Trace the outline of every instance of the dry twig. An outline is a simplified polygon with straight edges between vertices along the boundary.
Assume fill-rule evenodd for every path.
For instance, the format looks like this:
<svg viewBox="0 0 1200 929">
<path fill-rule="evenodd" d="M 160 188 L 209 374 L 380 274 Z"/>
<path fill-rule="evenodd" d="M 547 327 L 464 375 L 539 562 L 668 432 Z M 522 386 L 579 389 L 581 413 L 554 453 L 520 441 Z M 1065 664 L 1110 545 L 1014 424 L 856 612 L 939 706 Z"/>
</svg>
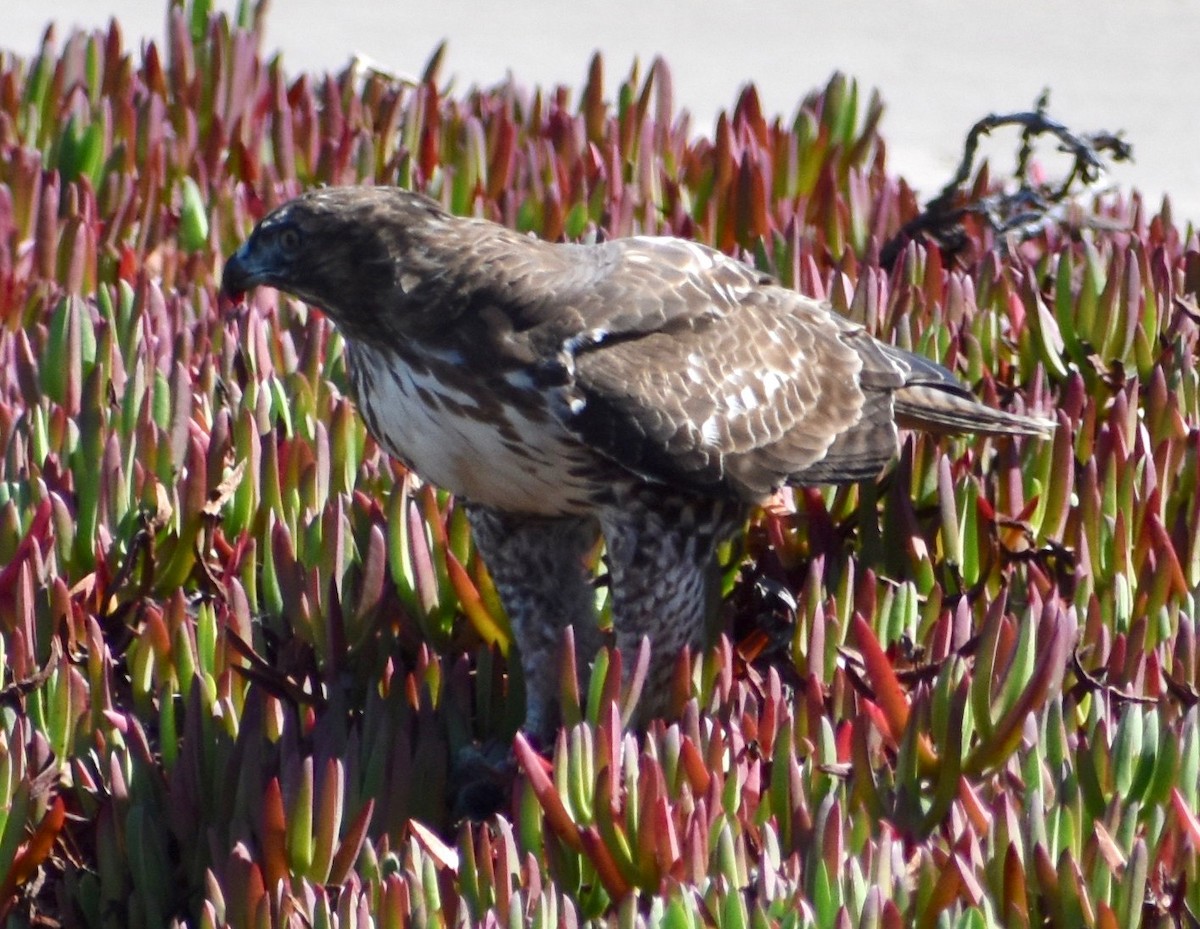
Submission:
<svg viewBox="0 0 1200 929">
<path fill-rule="evenodd" d="M 891 267 L 909 241 L 927 237 L 952 254 L 967 242 L 962 220 L 969 215 L 979 216 L 998 237 L 1014 235 L 1020 240 L 1029 239 L 1065 216 L 1077 187 L 1095 184 L 1109 163 L 1132 160 L 1132 147 L 1116 133 L 1077 134 L 1047 115 L 1049 92 L 1044 90 L 1032 111 L 985 116 L 974 124 L 968 134 L 957 171 L 936 198 L 930 201 L 919 215 L 910 220 L 882 249 L 880 259 L 884 267 Z M 1003 190 L 964 200 L 966 187 L 975 170 L 980 138 L 1003 126 L 1023 126 L 1014 177 L 1017 182 L 1016 190 Z M 1047 134 L 1058 139 L 1059 149 L 1072 157 L 1072 166 L 1060 183 L 1031 181 L 1030 172 L 1035 140 Z"/>
</svg>

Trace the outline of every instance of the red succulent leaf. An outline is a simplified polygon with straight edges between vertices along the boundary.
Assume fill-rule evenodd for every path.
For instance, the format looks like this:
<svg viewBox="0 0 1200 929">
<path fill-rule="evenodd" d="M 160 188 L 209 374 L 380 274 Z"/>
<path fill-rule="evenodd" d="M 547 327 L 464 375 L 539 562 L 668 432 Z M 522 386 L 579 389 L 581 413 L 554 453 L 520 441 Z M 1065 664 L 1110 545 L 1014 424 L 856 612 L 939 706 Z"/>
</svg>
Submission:
<svg viewBox="0 0 1200 929">
<path fill-rule="evenodd" d="M 904 730 L 908 724 L 910 708 L 909 702 L 892 665 L 870 626 L 857 611 L 852 618 L 854 637 L 861 653 L 865 669 L 887 726 L 885 733 L 893 742 L 899 742 Z"/>
<path fill-rule="evenodd" d="M 548 762 L 534 750 L 522 733 L 518 732 L 514 737 L 513 748 L 519 766 L 525 773 L 552 830 L 575 851 L 583 851 L 579 829 L 567 811 L 562 799 L 550 776 Z"/>
<path fill-rule="evenodd" d="M 19 848 L 0 887 L 0 919 L 6 918 L 16 900 L 17 890 L 29 881 L 43 862 L 48 858 L 55 842 L 65 823 L 66 809 L 62 796 L 57 796 L 31 837 Z"/>
</svg>

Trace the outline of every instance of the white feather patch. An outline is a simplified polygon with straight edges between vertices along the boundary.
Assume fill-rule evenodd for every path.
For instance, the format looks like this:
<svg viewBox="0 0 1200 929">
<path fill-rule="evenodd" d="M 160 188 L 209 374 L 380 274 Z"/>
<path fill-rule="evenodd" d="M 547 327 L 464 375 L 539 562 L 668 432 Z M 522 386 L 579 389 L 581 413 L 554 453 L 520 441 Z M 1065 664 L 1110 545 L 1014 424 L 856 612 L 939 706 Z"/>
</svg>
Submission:
<svg viewBox="0 0 1200 929">
<path fill-rule="evenodd" d="M 376 348 L 355 343 L 351 348 L 361 364 L 370 360 L 373 376 L 369 406 L 379 433 L 375 436 L 387 452 L 409 463 L 423 479 L 474 502 L 532 514 L 557 515 L 576 511 L 589 486 L 583 479 L 570 477 L 571 467 L 587 460 L 591 453 L 554 419 L 536 420 L 521 416 L 512 404 L 507 406 L 508 422 L 521 449 L 516 452 L 497 424 L 481 417 L 475 398 L 446 384 L 428 372 L 413 370 L 394 354 L 386 357 Z M 462 362 L 458 353 L 447 353 L 440 361 Z M 470 408 L 476 415 L 454 414 L 452 407 Z M 431 405 L 421 394 L 435 398 Z"/>
</svg>

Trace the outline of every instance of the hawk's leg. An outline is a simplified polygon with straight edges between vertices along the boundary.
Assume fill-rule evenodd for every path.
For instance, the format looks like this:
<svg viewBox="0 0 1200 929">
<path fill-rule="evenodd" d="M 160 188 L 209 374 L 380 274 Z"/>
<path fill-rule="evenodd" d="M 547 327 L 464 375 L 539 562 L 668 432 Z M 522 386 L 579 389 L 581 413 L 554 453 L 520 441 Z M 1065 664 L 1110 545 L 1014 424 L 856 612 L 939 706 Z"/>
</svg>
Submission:
<svg viewBox="0 0 1200 929">
<path fill-rule="evenodd" d="M 638 706 L 638 722 L 642 724 L 667 709 L 671 693 L 671 680 L 675 663 L 686 645 L 694 651 L 706 644 L 707 634 L 720 606 L 719 575 L 715 557 L 716 548 L 742 528 L 747 509 L 737 502 L 706 497 L 655 496 L 643 489 L 601 514 L 612 584 L 612 613 L 617 647 L 621 650 L 626 674 L 632 667 L 643 637 L 648 639 L 651 647 L 650 667 Z"/>
<path fill-rule="evenodd" d="M 468 509 L 474 539 L 507 610 L 519 650 L 527 697 L 525 730 L 548 742 L 558 721 L 558 697 L 561 642 L 565 626 L 573 626 L 578 669 L 586 672 L 600 644 L 592 573 L 584 562 L 599 538 L 599 524 L 590 517 L 531 517 L 505 513 L 473 504 Z"/>
</svg>

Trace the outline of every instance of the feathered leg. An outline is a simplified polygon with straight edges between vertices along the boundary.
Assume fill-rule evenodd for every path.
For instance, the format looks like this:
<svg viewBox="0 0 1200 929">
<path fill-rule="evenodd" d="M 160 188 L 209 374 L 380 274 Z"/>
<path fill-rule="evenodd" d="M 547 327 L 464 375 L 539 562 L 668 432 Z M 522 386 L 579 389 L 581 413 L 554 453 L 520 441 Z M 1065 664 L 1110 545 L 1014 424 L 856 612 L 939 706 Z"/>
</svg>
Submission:
<svg viewBox="0 0 1200 929">
<path fill-rule="evenodd" d="M 592 574 L 584 561 L 598 540 L 600 528 L 594 519 L 583 517 L 544 518 L 515 516 L 473 504 L 468 510 L 475 541 L 506 608 L 519 649 L 527 696 L 525 730 L 548 742 L 558 722 L 559 655 L 564 627 L 572 624 L 579 671 L 586 671 L 600 645 Z"/>
<path fill-rule="evenodd" d="M 676 660 L 686 645 L 694 651 L 706 643 L 708 629 L 719 608 L 719 579 L 715 557 L 716 547 L 739 531 L 747 514 L 743 504 L 704 497 L 662 497 L 636 492 L 618 506 L 605 510 L 601 516 L 612 583 L 613 621 L 617 647 L 621 650 L 626 674 L 632 667 L 643 637 L 648 639 L 651 647 L 650 667 L 638 706 L 638 722 L 642 724 L 667 709 L 671 693 L 671 679 Z"/>
</svg>

